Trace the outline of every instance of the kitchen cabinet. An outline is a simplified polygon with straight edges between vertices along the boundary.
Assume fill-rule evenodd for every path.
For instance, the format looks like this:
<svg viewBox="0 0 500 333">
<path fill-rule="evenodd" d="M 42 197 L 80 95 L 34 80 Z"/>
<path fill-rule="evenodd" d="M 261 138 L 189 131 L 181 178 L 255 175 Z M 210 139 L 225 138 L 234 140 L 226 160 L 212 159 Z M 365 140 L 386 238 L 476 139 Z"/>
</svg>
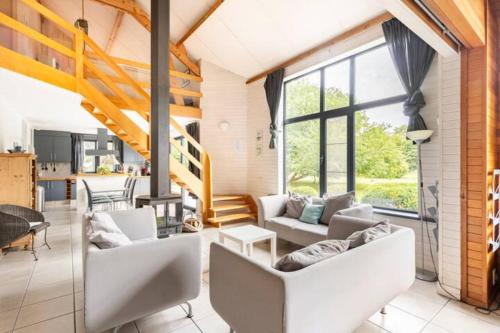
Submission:
<svg viewBox="0 0 500 333">
<path fill-rule="evenodd" d="M 69 132 L 49 131 L 35 131 L 34 136 L 34 144 L 38 162 L 51 163 L 70 163 L 72 158 L 71 153 L 71 136 Z"/>
<path fill-rule="evenodd" d="M 128 145 L 124 142 L 123 145 L 123 159 L 124 163 L 138 164 L 142 164 L 145 160 L 143 156 L 141 155 Z"/>
<path fill-rule="evenodd" d="M 2 153 L 0 156 L 0 204 L 8 204 L 19 205 L 27 207 L 33 207 L 34 201 L 34 164 L 34 155 L 21 153 L 7 154 Z"/>
<path fill-rule="evenodd" d="M 38 185 L 44 187 L 45 189 L 45 201 L 57 201 L 66 200 L 66 194 L 67 190 L 66 185 L 66 180 L 52 180 L 48 181 L 38 181 Z"/>
</svg>

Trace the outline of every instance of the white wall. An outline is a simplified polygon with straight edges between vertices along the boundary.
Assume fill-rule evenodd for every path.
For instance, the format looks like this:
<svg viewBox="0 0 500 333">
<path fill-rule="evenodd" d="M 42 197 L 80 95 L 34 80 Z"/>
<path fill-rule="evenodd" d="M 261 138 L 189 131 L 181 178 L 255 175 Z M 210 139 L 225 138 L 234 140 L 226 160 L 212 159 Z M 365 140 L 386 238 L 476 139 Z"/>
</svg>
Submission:
<svg viewBox="0 0 500 333">
<path fill-rule="evenodd" d="M 23 147 L 25 149 L 32 145 L 32 127 L 17 111 L 5 102 L 0 100 L 0 152 L 6 152 L 6 150 L 12 148 L 14 141 L 20 143 Z"/>
<path fill-rule="evenodd" d="M 247 133 L 248 129 L 247 122 L 247 89 L 244 78 L 203 60 L 201 67 L 203 74 L 203 82 L 200 87 L 203 94 L 201 101 L 201 108 L 204 116 L 200 124 L 200 142 L 212 157 L 213 182 L 214 194 L 229 194 L 248 193 L 247 186 Z M 230 124 L 227 132 L 222 132 L 219 127 L 220 121 L 226 121 Z"/>
</svg>

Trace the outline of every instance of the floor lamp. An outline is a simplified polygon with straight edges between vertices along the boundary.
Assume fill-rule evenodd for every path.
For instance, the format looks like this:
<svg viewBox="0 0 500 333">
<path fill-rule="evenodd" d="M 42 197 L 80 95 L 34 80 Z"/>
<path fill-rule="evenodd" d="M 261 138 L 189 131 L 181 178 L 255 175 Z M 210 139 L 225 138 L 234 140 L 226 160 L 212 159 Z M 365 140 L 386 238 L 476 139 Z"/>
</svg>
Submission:
<svg viewBox="0 0 500 333">
<path fill-rule="evenodd" d="M 437 280 L 437 273 L 432 271 L 425 270 L 425 261 L 424 257 L 425 253 L 424 232 L 424 197 L 423 176 L 421 154 L 421 145 L 432 136 L 433 132 L 432 130 L 417 130 L 411 131 L 406 134 L 407 138 L 411 140 L 417 144 L 418 154 L 419 176 L 419 212 L 421 224 L 421 242 L 422 264 L 422 268 L 416 270 L 416 278 L 425 281 L 432 282 Z"/>
</svg>

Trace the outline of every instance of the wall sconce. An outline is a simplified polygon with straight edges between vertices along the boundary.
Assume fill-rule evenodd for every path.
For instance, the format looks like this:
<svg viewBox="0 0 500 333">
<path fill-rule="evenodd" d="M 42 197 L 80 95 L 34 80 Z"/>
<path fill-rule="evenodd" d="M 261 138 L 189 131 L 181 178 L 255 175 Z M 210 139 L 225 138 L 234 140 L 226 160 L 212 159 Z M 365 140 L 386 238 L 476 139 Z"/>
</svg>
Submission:
<svg viewBox="0 0 500 333">
<path fill-rule="evenodd" d="M 220 121 L 222 122 L 219 122 L 218 126 L 221 131 L 225 133 L 226 132 L 227 132 L 230 126 L 229 122 L 225 121 Z"/>
</svg>

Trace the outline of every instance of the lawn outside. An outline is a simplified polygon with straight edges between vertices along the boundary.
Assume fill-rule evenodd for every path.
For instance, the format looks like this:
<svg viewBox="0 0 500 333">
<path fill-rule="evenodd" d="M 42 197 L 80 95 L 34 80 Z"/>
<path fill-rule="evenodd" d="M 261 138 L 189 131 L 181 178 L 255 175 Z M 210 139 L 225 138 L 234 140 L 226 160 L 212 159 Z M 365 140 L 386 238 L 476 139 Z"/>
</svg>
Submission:
<svg viewBox="0 0 500 333">
<path fill-rule="evenodd" d="M 369 203 L 375 206 L 380 207 L 406 210 L 411 211 L 417 211 L 418 207 L 417 198 L 418 198 L 417 179 L 417 174 L 414 170 L 403 177 L 390 179 L 386 178 L 375 178 L 357 177 L 355 189 L 357 202 L 364 203 Z M 319 178 L 307 177 L 288 184 L 288 191 L 306 195 L 319 196 Z M 345 192 L 346 183 L 329 182 L 328 187 L 329 191 L 340 193 Z"/>
</svg>

